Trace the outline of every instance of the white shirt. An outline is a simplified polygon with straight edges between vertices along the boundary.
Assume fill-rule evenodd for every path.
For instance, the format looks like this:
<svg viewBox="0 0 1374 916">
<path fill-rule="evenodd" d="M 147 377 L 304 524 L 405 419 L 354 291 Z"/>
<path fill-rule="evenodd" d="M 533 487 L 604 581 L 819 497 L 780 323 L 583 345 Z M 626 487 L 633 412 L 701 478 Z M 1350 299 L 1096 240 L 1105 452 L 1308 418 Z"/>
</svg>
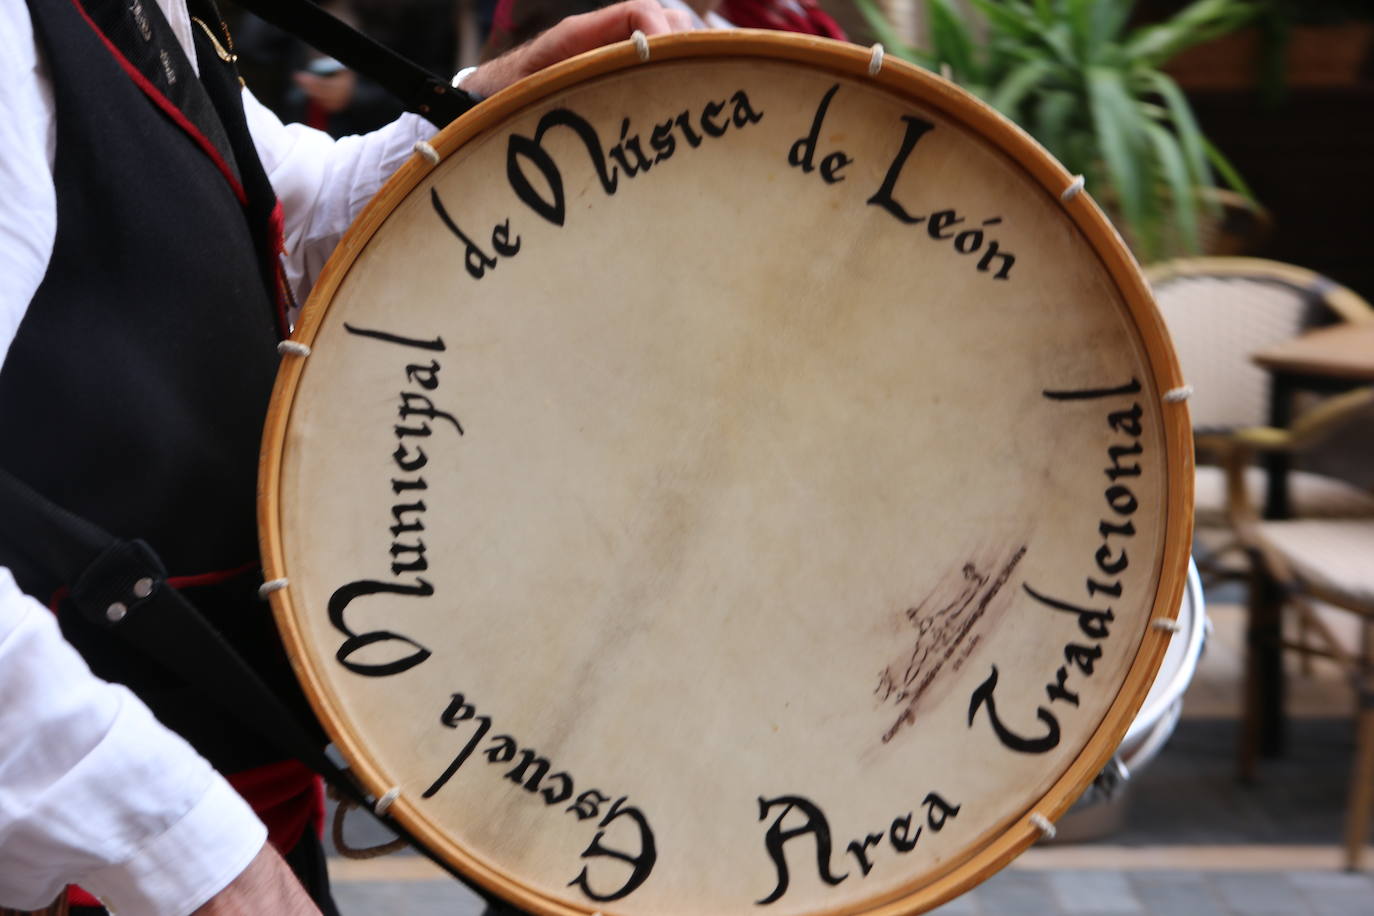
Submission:
<svg viewBox="0 0 1374 916">
<path fill-rule="evenodd" d="M 183 740 L 158 724 L 144 705 L 125 688 L 99 681 L 63 638 L 50 611 L 19 592 L 8 570 L 0 568 L 0 905 L 34 910 L 51 903 L 65 883 L 75 882 L 101 897 L 117 912 L 147 916 L 184 916 L 204 903 L 244 869 L 264 844 L 267 832 L 243 800 Z"/>
<path fill-rule="evenodd" d="M 301 302 L 347 227 L 390 175 L 412 154 L 415 141 L 432 136 L 436 129 L 417 115 L 405 114 L 390 125 L 366 135 L 334 140 L 328 135 L 299 124 L 285 125 L 246 90 L 243 97 L 248 124 L 267 174 L 284 209 L 288 275 Z M 35 42 L 25 0 L 0 0 L 0 365 L 46 270 L 55 237 L 56 203 L 52 177 L 55 148 L 54 106 L 45 64 Z M 194 67 L 196 62 L 190 17 L 182 0 L 156 0 Z"/>
<path fill-rule="evenodd" d="M 19 593 L 8 571 L 0 569 L 0 904 L 33 910 L 50 902 L 63 884 L 74 881 L 105 898 L 114 910 L 149 916 L 183 916 L 207 901 L 244 868 L 262 846 L 266 830 L 239 797 L 186 743 L 160 726 L 132 693 L 94 678 L 74 650 L 64 642 L 49 611 Z M 52 91 L 24 0 L 0 0 L 0 363 L 46 271 L 54 245 L 56 208 L 53 174 L 55 131 Z M 243 93 L 248 122 L 264 166 L 284 209 L 289 276 L 301 301 L 347 226 L 385 180 L 434 129 L 412 114 L 373 134 L 337 141 L 301 125 L 284 126 L 248 92 Z M 193 64 L 192 22 L 182 0 L 156 0 Z"/>
<path fill-rule="evenodd" d="M 701 30 L 706 29 L 727 30 L 736 28 L 730 22 L 713 10 L 708 11 L 703 17 L 684 0 L 659 0 L 660 5 L 668 9 L 675 9 L 685 12 L 689 15 L 693 29 Z"/>
</svg>

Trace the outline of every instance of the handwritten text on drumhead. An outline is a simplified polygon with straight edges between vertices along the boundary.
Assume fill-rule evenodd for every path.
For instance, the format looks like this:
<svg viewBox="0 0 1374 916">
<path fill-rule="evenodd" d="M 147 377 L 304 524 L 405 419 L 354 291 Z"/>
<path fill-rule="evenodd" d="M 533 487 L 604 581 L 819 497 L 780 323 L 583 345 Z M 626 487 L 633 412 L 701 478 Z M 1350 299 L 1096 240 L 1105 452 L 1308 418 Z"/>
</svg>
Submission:
<svg viewBox="0 0 1374 916">
<path fill-rule="evenodd" d="M 466 723 L 472 723 L 473 730 L 467 741 L 445 770 L 425 791 L 422 797 L 430 798 L 440 791 L 458 772 L 485 739 L 487 743 L 482 753 L 490 764 L 515 764 L 503 776 L 550 807 L 571 803 L 563 810 L 581 821 L 599 817 L 597 832 L 580 857 L 585 860 L 609 859 L 629 866 L 629 874 L 616 885 L 606 888 L 604 874 L 593 881 L 588 864 L 568 884 L 579 888 L 590 900 L 603 903 L 621 899 L 636 890 L 649 876 L 657 859 L 655 836 L 646 817 L 637 806 L 627 804 L 628 797 L 613 798 L 597 789 L 588 789 L 575 796 L 574 778 L 565 771 L 550 772 L 552 763 L 532 748 L 522 747 L 512 736 L 501 734 L 487 737 L 493 723 L 490 716 L 478 714 L 475 706 L 461 693 L 454 693 L 439 720 L 447 728 L 456 729 Z M 602 816 L 602 808 L 608 801 L 610 806 Z"/>
<path fill-rule="evenodd" d="M 454 414 L 438 407 L 430 395 L 439 387 L 440 363 L 432 358 L 425 362 L 408 363 L 403 369 L 406 381 L 421 390 L 401 390 L 397 414 L 401 422 L 392 427 L 398 444 L 391 456 L 396 468 L 404 475 L 391 478 L 391 491 L 401 500 L 392 507 L 390 573 L 398 579 L 428 570 L 425 543 L 419 535 L 424 529 L 425 502 L 414 495 L 429 489 L 425 478 L 417 474 L 429 461 L 422 445 L 407 440 L 428 439 L 438 429 L 453 429 L 459 437 L 465 432 Z M 366 596 L 385 594 L 424 598 L 435 594 L 430 581 L 415 574 L 410 581 L 363 579 L 349 582 L 334 590 L 327 603 L 330 622 L 345 638 L 336 653 L 336 658 L 349 672 L 370 677 L 384 677 L 402 673 L 426 661 L 432 652 L 408 636 L 385 628 L 357 634 L 345 616 L 352 602 Z M 424 351 L 442 352 L 445 348 L 442 338 L 427 340 L 411 338 L 384 331 L 359 328 L 344 323 L 345 330 L 352 335 Z M 398 649 L 401 654 L 378 657 L 376 649 L 360 659 L 357 655 L 374 646 Z"/>
<path fill-rule="evenodd" d="M 786 893 L 791 883 L 790 871 L 785 851 L 786 843 L 808 836 L 813 841 L 817 870 L 821 881 L 830 886 L 838 885 L 847 879 L 850 873 L 835 874 L 832 868 L 832 836 L 829 821 L 819 806 L 802 796 L 782 796 L 770 799 L 759 798 L 759 821 L 765 821 L 774 810 L 778 811 L 765 834 L 765 847 L 777 873 L 777 884 L 770 894 L 756 902 L 760 905 L 773 904 Z M 893 819 L 887 829 L 850 842 L 846 850 L 854 859 L 864 877 L 874 868 L 871 852 L 886 841 L 896 854 L 910 853 L 915 848 L 925 828 L 920 825 L 913 826 L 914 812 L 908 812 Z M 951 804 L 934 791 L 927 794 L 921 804 L 925 807 L 925 826 L 933 833 L 939 832 L 948 820 L 957 816 L 962 806 Z M 783 824 L 795 810 L 797 817 L 791 817 L 791 827 Z"/>
<path fill-rule="evenodd" d="M 967 724 L 972 728 L 980 710 L 986 708 L 986 717 L 998 741 L 1013 752 L 1041 755 L 1058 747 L 1062 736 L 1059 718 L 1050 704 L 1059 703 L 1078 708 L 1080 700 L 1078 689 L 1069 687 L 1072 674 L 1090 679 L 1103 652 L 1102 644 L 1110 637 L 1115 616 L 1111 607 L 1095 608 L 1085 607 L 1047 595 L 1023 582 L 1023 592 L 1044 608 L 1076 616 L 1079 633 L 1063 647 L 1064 662 L 1045 686 L 1047 704 L 1036 707 L 1035 714 L 1043 728 L 1036 734 L 1026 734 L 1027 727 L 1014 728 L 999 714 L 994 695 L 999 681 L 998 668 L 993 664 L 990 675 L 971 693 Z M 1099 521 L 1098 532 L 1102 542 L 1094 555 L 1095 570 L 1086 578 L 1086 589 L 1090 599 L 1101 593 L 1111 598 L 1122 598 L 1123 588 L 1120 576 L 1129 567 L 1129 558 L 1123 542 L 1137 534 L 1130 517 L 1139 509 L 1139 500 L 1125 481 L 1143 474 L 1138 458 L 1143 452 L 1140 402 L 1132 401 L 1129 407 L 1120 406 L 1108 412 L 1105 423 L 1115 433 L 1130 437 L 1130 442 L 1111 444 L 1106 451 L 1109 464 L 1103 471 L 1109 483 L 1102 496 L 1111 517 Z M 1130 397 L 1142 391 L 1138 379 L 1113 388 L 1042 392 L 1047 399 L 1060 402 L 1078 402 Z M 1113 580 L 1105 582 L 1095 577 L 1100 574 Z"/>
<path fill-rule="evenodd" d="M 512 132 L 507 141 L 506 178 L 518 201 L 546 222 L 563 228 L 568 215 L 563 166 L 546 145 L 546 138 L 555 131 L 569 132 L 579 141 L 603 194 L 613 197 L 621 187 L 621 178 L 633 179 L 669 161 L 679 150 L 700 148 L 704 142 L 738 134 L 765 117 L 743 88 L 724 99 L 708 100 L 697 110 L 684 110 L 653 124 L 646 141 L 627 116 L 619 121 L 619 141 L 607 148 L 596 125 L 570 108 L 558 106 L 542 115 L 531 135 Z M 865 200 L 907 226 L 925 223 L 927 239 L 945 243 L 960 256 L 978 255 L 974 268 L 996 280 L 1009 280 L 1016 256 L 1002 248 L 999 240 L 988 237 L 989 228 L 1002 224 L 1002 216 L 971 218 L 947 207 L 922 215 L 913 214 L 897 195 L 897 186 L 918 143 L 937 126 L 912 114 L 900 117 L 901 140 L 878 188 Z M 431 205 L 442 226 L 463 245 L 465 271 L 476 281 L 522 250 L 521 236 L 512 230 L 510 216 L 492 226 L 486 242 L 464 229 L 436 189 L 430 188 Z M 819 150 L 823 124 L 841 85 L 837 83 L 826 90 L 817 107 L 809 132 L 795 140 L 783 154 L 788 165 L 809 174 L 815 171 L 826 185 L 843 183 L 856 159 L 844 150 Z"/>
<path fill-rule="evenodd" d="M 992 279 L 1007 280 L 1015 261 L 1014 255 L 1001 250 L 998 240 L 986 240 L 984 228 L 954 229 L 967 220 L 952 209 L 937 210 L 926 216 L 913 215 L 894 196 L 897 183 L 919 141 L 936 127 L 933 123 L 914 116 L 902 116 L 906 126 L 901 145 L 887 169 L 882 185 L 866 202 L 883 209 L 903 224 L 912 225 L 927 222 L 927 237 L 937 241 L 950 241 L 953 249 L 960 255 L 982 254 L 975 266 L 979 272 L 993 272 Z M 788 151 L 788 164 L 808 174 L 815 169 L 814 160 L 824 120 L 831 102 L 840 88 L 838 82 L 826 92 L 817 109 L 810 133 L 798 139 Z M 856 161 L 842 150 L 825 154 L 819 164 L 820 177 L 828 184 L 836 184 L 845 180 L 840 171 Z M 980 221 L 982 227 L 996 226 L 1003 220 L 995 216 Z"/>
</svg>

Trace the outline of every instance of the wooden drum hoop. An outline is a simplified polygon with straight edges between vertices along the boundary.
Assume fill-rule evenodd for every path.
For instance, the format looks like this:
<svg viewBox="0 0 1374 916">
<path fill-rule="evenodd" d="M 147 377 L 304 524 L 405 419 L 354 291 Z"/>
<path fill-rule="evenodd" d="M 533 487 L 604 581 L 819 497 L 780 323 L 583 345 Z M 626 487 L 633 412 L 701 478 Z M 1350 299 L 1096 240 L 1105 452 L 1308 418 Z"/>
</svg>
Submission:
<svg viewBox="0 0 1374 916">
<path fill-rule="evenodd" d="M 785 120 L 790 134 L 802 139 L 813 124 L 817 130 L 812 168 L 804 171 L 815 194 L 837 194 L 861 184 L 866 191 L 877 186 L 851 161 L 848 185 L 821 178 L 822 161 L 829 148 L 848 142 L 839 118 L 840 101 L 820 129 L 820 118 L 815 118 L 821 93 L 812 88 L 834 83 L 844 86 L 838 98 L 858 98 L 866 105 L 886 105 L 930 117 L 945 132 L 990 150 L 990 158 L 1011 163 L 1007 175 L 1018 175 L 1023 188 L 1025 212 L 1048 212 L 1050 206 L 1061 215 L 1066 228 L 1061 241 L 1046 242 L 1083 252 L 1082 263 L 1071 267 L 1099 278 L 1117 304 L 1104 308 L 1124 329 L 1120 337 L 1129 343 L 1122 345 L 1138 362 L 1134 369 L 1139 393 L 1116 402 L 1102 395 L 1102 406 L 1083 411 L 1082 429 L 1104 430 L 1109 410 L 1126 410 L 1134 402 L 1143 405 L 1144 422 L 1159 434 L 1160 441 L 1146 439 L 1143 461 L 1152 491 L 1162 496 L 1138 521 L 1143 527 L 1153 526 L 1148 536 L 1130 543 L 1140 555 L 1131 557 L 1133 570 L 1148 568 L 1154 573 L 1146 588 L 1135 588 L 1143 596 L 1148 587 L 1154 589 L 1153 599 L 1139 597 L 1140 611 L 1131 617 L 1129 627 L 1120 622 L 1128 618 L 1123 610 L 1117 622 L 1123 628 L 1122 640 L 1135 639 L 1134 650 L 1112 649 L 1114 670 L 1122 677 L 1114 695 L 1109 692 L 1092 708 L 1105 710 L 1095 725 L 1082 723 L 1081 730 L 1088 736 L 1073 760 L 1059 764 L 1032 784 L 1049 786 L 1035 796 L 1007 801 L 1008 807 L 995 812 L 977 812 L 978 804 L 969 801 L 965 820 L 976 823 L 967 836 L 954 830 L 945 835 L 958 837 L 957 845 L 928 854 L 931 858 L 919 869 L 903 871 L 893 862 L 903 861 L 886 847 L 894 837 L 909 838 L 910 834 L 896 825 L 908 813 L 908 828 L 925 823 L 926 810 L 919 795 L 892 804 L 895 818 L 890 834 L 887 822 L 830 824 L 835 836 L 830 858 L 835 873 L 846 872 L 844 882 L 827 887 L 819 881 L 815 834 L 802 834 L 800 839 L 785 840 L 793 888 L 775 902 L 759 903 L 777 877 L 774 862 L 764 855 L 763 831 L 771 821 L 775 829 L 802 831 L 801 808 L 789 807 L 774 820 L 757 810 L 742 812 L 742 821 L 758 831 L 758 867 L 739 881 L 753 889 L 747 899 L 739 897 L 739 905 L 729 913 L 752 911 L 762 913 L 806 914 L 806 916 L 896 916 L 922 912 L 963 893 L 1005 865 L 1043 834 L 1046 825 L 1066 811 L 1078 795 L 1094 778 L 1119 745 L 1151 686 L 1169 641 L 1169 622 L 1176 617 L 1184 591 L 1191 527 L 1192 469 L 1191 431 L 1181 390 L 1186 386 L 1144 279 L 1114 230 L 1086 193 L 1077 193 L 1071 176 L 1024 132 L 952 84 L 894 58 L 883 60 L 875 52 L 836 41 L 749 31 L 739 33 L 695 33 L 655 38 L 648 45 L 651 53 L 643 62 L 632 42 L 591 53 L 540 73 L 497 95 L 430 141 L 441 160 L 438 165 L 419 154 L 413 156 L 386 185 L 346 235 L 318 282 L 292 340 L 313 349 L 286 355 L 278 378 L 265 432 L 260 484 L 259 522 L 266 575 L 269 580 L 286 579 L 290 585 L 270 595 L 278 624 L 301 682 L 325 727 L 343 753 L 359 781 L 375 798 L 400 788 L 388 812 L 407 828 L 433 853 L 479 884 L 516 905 L 543 916 L 586 916 L 595 913 L 632 915 L 709 912 L 715 883 L 730 888 L 733 877 L 702 874 L 699 877 L 704 903 L 674 903 L 673 893 L 660 893 L 650 903 L 641 905 L 644 894 L 653 894 L 654 878 L 666 874 L 665 883 L 676 875 L 675 891 L 683 892 L 682 877 L 672 870 L 668 860 L 678 851 L 671 843 L 675 825 L 664 822 L 654 824 L 662 832 L 657 869 L 641 889 L 615 900 L 599 901 L 579 895 L 569 880 L 585 865 L 608 870 L 594 874 L 591 884 L 604 887 L 616 884 L 612 878 L 600 877 L 611 873 L 605 861 L 573 859 L 565 870 L 555 867 L 552 874 L 521 874 L 506 864 L 525 850 L 474 848 L 453 836 L 452 827 L 420 797 L 423 786 L 395 774 L 378 759 L 385 754 L 357 731 L 357 716 L 338 694 L 334 678 L 350 678 L 339 682 L 371 689 L 374 686 L 370 678 L 358 678 L 340 670 L 336 661 L 337 642 L 322 644 L 311 623 L 325 618 L 325 585 L 311 586 L 307 580 L 312 576 L 328 579 L 328 588 L 347 582 L 349 578 L 385 577 L 376 571 L 361 570 L 353 576 L 323 570 L 330 562 L 328 557 L 293 555 L 293 538 L 308 540 L 317 534 L 290 535 L 311 486 L 304 471 L 295 475 L 291 461 L 309 463 L 325 453 L 314 448 L 309 432 L 296 432 L 297 426 L 309 419 L 301 412 L 305 381 L 328 344 L 324 337 L 343 334 L 335 325 L 349 320 L 348 316 L 331 323 L 339 298 L 351 295 L 349 283 L 372 283 L 356 267 L 391 228 L 387 221 L 410 200 L 422 196 L 428 212 L 428 188 L 436 186 L 451 157 L 462 154 L 473 143 L 476 157 L 482 148 L 478 141 L 513 132 L 528 138 L 540 113 L 550 110 L 550 105 L 572 97 L 575 102 L 585 87 L 620 85 L 606 81 L 627 80 L 626 85 L 638 86 L 634 81 L 661 79 L 653 74 L 661 69 L 663 73 L 693 76 L 678 81 L 690 95 L 696 79 L 709 81 L 716 73 L 756 72 L 739 68 L 756 68 L 759 73 L 796 74 L 796 81 L 804 86 L 796 112 L 775 101 L 757 101 L 758 107 L 777 120 Z M 1036 725 L 1036 704 L 1068 717 L 1078 703 L 1049 704 L 1042 689 L 1052 680 L 1056 665 L 1065 663 L 1048 654 L 1031 662 L 1036 678 L 1024 684 L 1026 698 L 1018 707 L 1013 687 L 1004 687 L 1000 696 L 1009 717 L 1016 715 L 1016 726 L 1024 733 L 1040 727 Z M 523 253 L 506 260 L 493 256 L 492 277 L 505 277 L 520 270 L 521 258 L 532 264 L 540 256 L 529 252 L 539 249 L 541 229 L 551 232 L 531 211 L 514 207 L 505 243 L 510 243 L 518 231 L 524 240 Z M 937 260 L 946 256 L 938 246 L 949 246 L 949 241 L 937 241 L 936 227 L 930 222 L 908 225 L 890 219 L 891 231 L 906 233 L 913 251 L 919 251 L 924 263 L 945 263 Z M 996 261 L 975 269 L 978 257 L 966 256 L 961 260 L 950 253 L 950 263 L 959 265 L 958 288 L 1001 290 L 992 275 L 999 266 Z M 492 218 L 464 212 L 449 215 L 456 224 L 478 231 L 470 233 L 487 255 L 494 255 L 488 240 L 492 235 Z M 430 265 L 453 271 L 453 302 L 462 304 L 465 291 L 478 288 L 464 271 L 462 247 L 456 248 L 452 265 Z M 991 741 L 988 717 L 991 709 L 981 711 L 973 703 L 967 731 L 958 733 L 958 741 Z M 503 808 L 499 817 L 510 816 L 513 848 L 523 845 L 522 825 L 533 824 L 536 815 L 512 801 L 509 813 Z M 442 336 L 449 340 L 442 376 L 444 382 L 460 371 L 458 333 L 451 326 L 444 327 Z M 1096 501 L 1093 509 L 1083 510 L 1080 525 L 1095 537 L 1099 518 L 1107 519 L 1100 508 L 1103 488 L 1109 480 L 1091 483 Z M 1019 610 L 1027 615 L 1049 608 L 1047 601 L 1030 602 L 1019 578 L 1008 587 L 1006 600 L 1020 602 Z M 427 698 L 415 715 L 442 731 L 439 719 L 447 694 Z M 592 200 L 587 206 L 610 206 L 592 178 L 590 195 L 578 198 L 571 166 L 564 173 L 569 182 L 567 201 Z M 1068 567 L 1063 581 L 1082 582 L 1082 573 L 1093 563 L 1091 550 L 1063 561 Z M 1015 267 L 1049 290 L 1055 278 L 1047 266 L 1042 275 L 1034 272 L 1033 257 L 1023 256 Z M 594 124 L 605 148 L 616 142 L 620 118 L 603 117 Z M 430 356 L 413 346 L 419 340 L 439 337 L 437 330 L 412 331 L 405 327 L 394 332 L 400 336 L 414 337 L 411 346 L 417 363 Z M 959 719 L 970 705 L 966 682 L 957 695 L 948 697 L 951 720 Z M 452 688 L 473 690 L 468 716 L 481 706 L 480 712 L 498 720 L 501 716 L 490 711 L 491 697 L 478 695 L 476 686 Z M 602 817 L 617 795 L 643 801 L 642 793 L 603 786 L 608 797 L 595 816 Z M 1010 215 L 1004 238 L 1021 239 L 1019 251 L 1026 253 L 1027 239 L 1036 234 L 1014 224 Z M 975 657 L 968 665 L 971 677 L 974 669 L 986 674 L 989 659 L 970 655 L 978 644 L 976 640 L 964 649 L 959 661 Z M 562 239 L 577 246 L 579 229 L 573 226 L 578 212 L 570 205 L 565 216 L 569 228 L 561 228 Z M 615 201 L 625 200 L 630 190 L 637 192 L 655 180 L 649 172 L 631 182 L 623 178 L 621 196 Z M 440 426 L 440 407 L 446 411 L 451 407 L 440 403 L 442 393 L 453 390 L 441 385 L 434 393 L 430 414 L 421 414 Z M 519 746 L 536 748 L 554 758 L 551 745 L 521 734 L 515 726 L 509 731 L 519 739 Z M 571 817 L 560 813 L 565 806 L 550 808 L 549 823 L 560 829 L 578 826 Z M 887 156 L 902 137 L 901 121 L 873 128 L 891 136 Z M 359 490 L 385 486 L 389 472 L 383 468 L 368 478 Z M 944 840 L 933 826 L 920 841 L 928 845 L 917 850 L 936 849 Z M 449 452 L 469 447 L 477 435 L 477 419 L 459 445 L 444 446 Z M 666 98 L 668 82 L 646 83 L 651 99 Z M 1067 627 L 1074 615 L 1046 614 L 1035 618 Z M 779 162 L 780 174 L 790 180 L 801 170 L 796 163 Z M 1075 669 L 1067 684 L 1074 689 L 1084 688 L 1088 681 Z M 1080 387 L 1056 377 L 1051 381 L 1062 389 L 1090 390 L 1086 380 Z M 649 118 L 639 118 L 632 128 L 640 131 L 647 147 Z M 982 216 L 981 211 L 959 211 L 967 227 Z M 390 419 L 381 422 L 395 422 L 395 391 L 381 408 L 390 411 Z M 1007 752 L 1008 767 L 1028 758 L 1026 752 Z M 664 113 L 688 107 L 664 100 L 657 104 Z M 1035 396 L 1048 393 L 1053 384 L 1034 380 Z M 454 557 L 438 558 L 436 544 L 430 544 L 431 562 L 438 563 L 454 561 Z M 292 459 L 293 450 L 303 442 L 312 449 L 304 457 Z M 462 352 L 461 358 L 479 358 L 478 342 Z M 736 860 L 745 856 L 734 850 L 720 850 L 721 859 Z M 454 735 L 453 742 L 461 744 L 471 732 L 446 732 L 438 737 Z M 453 203 L 455 212 L 463 207 L 462 198 L 455 192 L 444 199 Z M 616 779 L 587 774 L 587 786 Z M 433 565 L 426 574 L 438 583 L 444 571 Z M 1080 589 L 1072 599 L 1082 606 L 1091 602 Z M 770 153 L 786 159 L 787 145 L 770 149 Z M 846 842 L 857 836 L 859 850 L 846 852 Z M 551 190 L 545 184 L 535 188 L 547 202 Z M 830 174 L 834 178 L 844 159 L 832 160 Z M 964 576 L 982 575 L 972 565 L 964 565 Z M 593 835 L 579 833 L 577 843 L 587 846 Z M 345 391 L 340 397 L 353 399 L 360 411 L 367 406 Z M 513 314 L 525 305 L 524 301 L 507 305 Z M 1068 637 L 1052 640 L 1055 654 Z M 919 609 L 914 603 L 907 617 L 914 622 Z M 863 839 L 867 830 L 875 831 L 870 837 L 872 852 Z M 1087 632 L 1090 625 L 1078 616 L 1076 624 Z M 1106 656 L 1103 656 L 1101 677 L 1108 677 Z M 567 765 L 570 774 L 590 765 Z M 1039 289 L 1028 284 L 1025 295 L 1039 294 Z M 338 493 L 340 502 L 353 499 L 351 493 Z M 395 630 L 406 633 L 405 621 L 396 622 Z M 877 206 L 864 209 L 886 219 Z M 483 761 L 494 779 L 499 770 Z M 1106 460 L 1107 453 L 1101 450 L 1092 460 Z M 431 645 L 437 659 L 445 647 Z M 784 785 L 772 794 L 783 796 L 789 791 Z M 503 721 L 493 726 L 491 734 L 507 726 Z M 1046 483 L 1046 499 L 1052 498 L 1052 484 Z M 1013 795 L 1022 787 L 1010 784 L 1007 792 Z M 1117 549 L 1117 542 L 1106 539 L 1109 551 Z M 519 794 L 521 785 L 501 786 Z M 1095 395 L 1073 395 L 1086 403 Z M 1014 557 L 1006 568 L 1009 575 L 1018 560 Z M 989 644 L 996 645 L 994 632 L 987 633 Z M 865 893 L 865 882 L 880 881 Z M 327 478 L 333 471 L 321 467 L 320 474 Z M 1042 235 L 1054 235 L 1053 227 L 1044 228 Z M 752 124 L 739 128 L 740 135 L 753 128 Z M 801 786 L 794 791 L 800 795 L 811 790 Z M 590 819 L 585 825 L 589 830 L 599 822 Z M 441 450 L 435 433 L 435 458 Z M 873 877 L 861 866 L 871 863 Z M 901 610 L 897 605 L 885 609 L 886 613 Z M 566 765 L 563 760 L 553 759 L 553 766 Z M 461 305 L 465 319 L 469 311 L 467 304 Z M 609 834 L 606 843 L 621 842 Z M 502 182 L 502 176 L 492 175 L 492 182 Z M 987 592 L 986 605 L 997 592 Z M 331 524 L 325 521 L 317 523 L 322 530 Z M 680 706 L 664 712 L 674 716 Z M 467 608 L 473 601 L 452 605 Z M 995 562 L 1000 565 L 1006 557 L 1000 554 Z M 755 790 L 760 805 L 766 800 Z M 838 735 L 848 726 L 840 722 Z M 389 426 L 381 427 L 381 432 L 390 434 Z M 1001 655 L 999 661 L 1019 656 Z M 447 583 L 434 586 L 453 590 Z M 915 602 L 922 596 L 913 594 L 910 601 Z M 857 608 L 858 612 L 869 610 L 869 605 Z M 567 752 L 579 761 L 576 750 Z M 515 801 L 525 804 L 522 793 Z M 1147 553 L 1145 541 L 1153 539 Z M 941 239 L 953 237 L 953 229 Z M 376 456 L 369 455 L 365 460 L 373 462 Z M 409 611 L 415 604 L 401 605 Z M 687 149 L 678 151 L 686 159 Z M 1061 593 L 1053 598 L 1067 600 Z M 992 219 L 980 225 L 993 225 Z M 881 177 L 882 168 L 873 173 Z"/>
</svg>

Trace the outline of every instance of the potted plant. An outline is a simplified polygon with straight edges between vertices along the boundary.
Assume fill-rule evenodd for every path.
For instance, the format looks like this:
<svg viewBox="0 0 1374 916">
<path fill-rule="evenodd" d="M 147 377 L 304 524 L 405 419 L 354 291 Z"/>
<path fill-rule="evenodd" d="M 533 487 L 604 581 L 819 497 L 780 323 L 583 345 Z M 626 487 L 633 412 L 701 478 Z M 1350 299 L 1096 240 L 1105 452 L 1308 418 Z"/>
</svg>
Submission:
<svg viewBox="0 0 1374 916">
<path fill-rule="evenodd" d="M 1253 19 L 1259 7 L 1244 0 L 1198 0 L 1164 22 L 1130 28 L 1134 0 L 970 0 L 983 22 L 971 22 L 948 0 L 926 0 L 930 46 L 921 50 L 903 43 L 872 0 L 856 1 L 887 50 L 943 75 L 993 106 L 1036 138 L 1071 171 L 1085 175 L 1089 187 L 1117 217 L 1121 228 L 1143 260 L 1199 250 L 1201 211 L 1214 207 L 1215 176 L 1249 200 L 1249 193 L 1235 169 L 1203 135 L 1183 91 L 1161 67 L 1181 51 L 1231 32 Z"/>
</svg>

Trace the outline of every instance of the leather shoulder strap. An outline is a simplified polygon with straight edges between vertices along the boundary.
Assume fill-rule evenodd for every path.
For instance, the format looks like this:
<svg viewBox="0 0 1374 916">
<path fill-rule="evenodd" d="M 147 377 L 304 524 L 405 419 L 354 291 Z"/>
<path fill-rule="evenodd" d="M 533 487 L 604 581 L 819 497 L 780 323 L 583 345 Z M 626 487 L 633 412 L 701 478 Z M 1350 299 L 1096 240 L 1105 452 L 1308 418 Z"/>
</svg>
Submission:
<svg viewBox="0 0 1374 916">
<path fill-rule="evenodd" d="M 379 43 L 336 18 L 309 0 L 238 0 L 238 5 L 268 22 L 292 34 L 377 83 L 397 98 L 410 111 L 421 115 L 441 129 L 477 103 L 473 98 L 450 85 L 449 80 L 433 74 L 391 49 Z"/>
</svg>

